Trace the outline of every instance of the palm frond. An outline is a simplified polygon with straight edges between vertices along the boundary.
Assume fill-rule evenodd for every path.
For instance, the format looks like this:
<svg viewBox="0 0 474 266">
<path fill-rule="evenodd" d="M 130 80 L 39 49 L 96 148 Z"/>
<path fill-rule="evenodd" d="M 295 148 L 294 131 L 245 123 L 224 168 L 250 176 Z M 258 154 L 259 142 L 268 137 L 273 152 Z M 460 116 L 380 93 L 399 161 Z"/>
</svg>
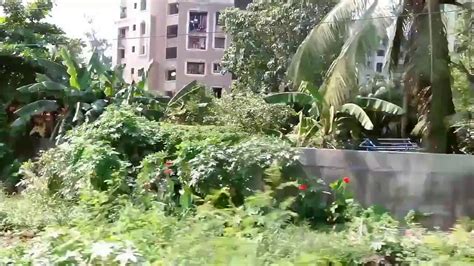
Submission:
<svg viewBox="0 0 474 266">
<path fill-rule="evenodd" d="M 349 100 L 353 91 L 358 88 L 358 63 L 365 61 L 367 54 L 377 48 L 380 44 L 381 37 L 386 35 L 386 28 L 390 23 L 391 19 L 387 16 L 383 16 L 387 11 L 378 5 L 378 1 L 374 1 L 368 9 L 364 10 L 351 28 L 351 32 L 349 37 L 346 41 L 337 59 L 333 62 L 326 75 L 325 81 L 322 87 L 324 98 L 327 104 L 332 105 L 338 108 Z M 375 16 L 379 17 L 377 20 L 371 19 Z"/>
<path fill-rule="evenodd" d="M 336 55 L 342 44 L 343 37 L 347 35 L 349 29 L 347 21 L 352 19 L 352 15 L 368 1 L 348 0 L 343 0 L 337 5 L 322 20 L 309 34 L 300 46 L 294 56 L 288 70 L 288 76 L 293 82 L 295 86 L 299 86 L 302 81 L 313 81 L 314 76 L 323 69 L 319 69 L 323 63 L 323 55 L 335 48 Z"/>
</svg>

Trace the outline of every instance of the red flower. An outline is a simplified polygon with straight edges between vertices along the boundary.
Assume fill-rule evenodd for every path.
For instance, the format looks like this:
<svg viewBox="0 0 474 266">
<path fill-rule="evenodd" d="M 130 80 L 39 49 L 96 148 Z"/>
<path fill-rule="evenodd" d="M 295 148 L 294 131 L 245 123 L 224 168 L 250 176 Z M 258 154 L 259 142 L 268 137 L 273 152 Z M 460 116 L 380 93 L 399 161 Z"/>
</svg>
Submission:
<svg viewBox="0 0 474 266">
<path fill-rule="evenodd" d="M 303 184 L 299 185 L 298 189 L 302 191 L 304 191 L 308 189 L 308 185 L 306 184 Z"/>
<path fill-rule="evenodd" d="M 168 167 L 174 166 L 173 165 L 173 161 L 169 160 L 165 162 L 165 166 Z"/>
<path fill-rule="evenodd" d="M 347 184 L 350 183 L 350 178 L 348 177 L 344 177 L 343 180 L 343 182 Z"/>
<path fill-rule="evenodd" d="M 166 169 L 162 172 L 167 175 L 172 175 L 174 173 L 172 169 Z"/>
</svg>

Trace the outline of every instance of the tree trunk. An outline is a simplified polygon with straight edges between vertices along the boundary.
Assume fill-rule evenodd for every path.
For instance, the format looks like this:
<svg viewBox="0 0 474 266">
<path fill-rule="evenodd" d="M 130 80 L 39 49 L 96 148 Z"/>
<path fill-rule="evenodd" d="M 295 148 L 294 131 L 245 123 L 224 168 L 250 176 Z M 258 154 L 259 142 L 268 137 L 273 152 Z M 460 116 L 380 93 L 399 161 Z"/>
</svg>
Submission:
<svg viewBox="0 0 474 266">
<path fill-rule="evenodd" d="M 426 151 L 437 153 L 444 153 L 448 152 L 449 143 L 454 143 L 451 138 L 456 137 L 450 133 L 448 141 L 448 128 L 445 122 L 446 117 L 455 113 L 455 110 L 452 98 L 450 68 L 449 67 L 450 59 L 449 54 L 448 43 L 440 9 L 440 0 L 411 0 L 408 6 L 412 10 L 415 15 L 408 42 L 410 59 L 406 67 L 405 83 L 406 89 L 410 90 L 415 101 L 418 111 L 418 116 L 426 118 L 428 122 L 427 131 L 423 141 Z"/>
</svg>

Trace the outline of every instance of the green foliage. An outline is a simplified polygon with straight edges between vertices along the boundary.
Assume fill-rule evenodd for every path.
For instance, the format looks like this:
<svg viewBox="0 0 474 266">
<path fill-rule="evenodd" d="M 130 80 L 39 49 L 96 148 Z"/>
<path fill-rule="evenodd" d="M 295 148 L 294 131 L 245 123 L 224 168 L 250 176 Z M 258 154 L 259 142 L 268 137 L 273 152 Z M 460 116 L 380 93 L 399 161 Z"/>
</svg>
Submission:
<svg viewBox="0 0 474 266">
<path fill-rule="evenodd" d="M 388 2 L 380 1 L 365 1 L 342 0 L 328 14 L 308 35 L 301 44 L 292 60 L 287 76 L 298 86 L 304 81 L 309 81 L 319 86 L 327 104 L 337 109 L 352 100 L 359 84 L 359 70 L 365 65 L 367 56 L 379 47 L 381 39 L 388 38 L 388 65 L 396 72 L 400 70 L 398 66 L 400 59 L 404 59 L 403 76 L 404 91 L 410 100 L 406 120 L 410 119 L 410 126 L 416 124 L 415 120 L 418 116 L 418 121 L 425 120 L 428 126 L 423 142 L 431 152 L 449 152 L 454 149 L 453 133 L 449 132 L 444 120 L 455 112 L 449 83 L 450 79 L 448 45 L 445 29 L 445 21 L 440 13 L 434 10 L 441 10 L 443 4 L 461 4 L 453 2 L 436 2 L 430 7 L 425 3 L 413 5 L 412 1 L 401 1 L 388 8 Z M 320 66 L 324 64 L 327 55 L 332 63 L 325 72 L 323 82 L 314 81 L 320 76 Z M 387 36 L 387 28 L 395 28 L 394 35 Z M 402 136 L 412 129 L 404 124 Z M 428 10 L 429 15 L 419 17 L 419 13 Z M 402 48 L 407 54 L 406 58 L 400 58 Z M 432 51 L 422 47 L 433 47 Z"/>
<path fill-rule="evenodd" d="M 152 152 L 156 146 L 160 144 L 160 140 L 156 133 L 155 129 L 159 126 L 157 122 L 150 121 L 134 114 L 131 107 L 119 110 L 115 107 L 111 107 L 109 112 L 92 124 L 82 126 L 66 137 L 66 142 L 44 153 L 37 162 L 25 165 L 23 172 L 26 178 L 24 182 L 28 189 L 34 190 L 41 194 L 53 194 L 58 193 L 62 197 L 72 199 L 85 190 L 92 189 L 102 191 L 106 190 L 112 193 L 128 193 L 130 189 L 128 181 L 128 172 L 132 170 L 132 165 L 138 165 L 143 157 Z"/>
<path fill-rule="evenodd" d="M 26 198 L 7 199 L 0 201 L 0 219 L 20 228 L 31 228 L 39 218 L 49 226 L 44 231 L 20 232 L 0 235 L 0 253 L 1 263 L 26 264 L 40 262 L 47 264 L 85 264 L 89 263 L 113 265 L 174 264 L 212 265 L 217 264 L 257 265 L 346 264 L 431 264 L 442 263 L 454 265 L 468 265 L 473 263 L 473 245 L 471 228 L 458 226 L 451 232 L 430 231 L 411 224 L 408 229 L 401 229 L 398 223 L 387 214 L 372 208 L 354 211 L 351 222 L 340 228 L 311 228 L 303 224 L 295 224 L 291 222 L 295 215 L 275 199 L 272 191 L 249 196 L 242 207 L 214 208 L 212 198 L 205 201 L 193 211 L 181 216 L 167 215 L 158 204 L 144 208 L 125 199 L 118 200 L 114 203 L 103 203 L 103 194 L 93 195 L 98 204 L 82 204 L 71 206 L 67 212 L 48 213 L 51 209 L 39 208 Z M 117 208 L 117 214 L 113 220 L 97 213 L 105 213 L 112 207 Z M 30 220 L 15 220 L 20 214 L 29 213 Z M 56 210 L 65 210 L 55 203 Z M 60 221 L 58 216 L 68 219 Z"/>
<path fill-rule="evenodd" d="M 205 150 L 189 161 L 189 169 L 191 169 L 189 176 L 189 185 L 193 187 L 200 193 L 207 194 L 214 189 L 219 189 L 225 187 L 230 187 L 237 193 L 248 195 L 252 194 L 256 191 L 264 189 L 263 170 L 275 164 L 284 168 L 293 164 L 296 160 L 296 151 L 292 150 L 290 145 L 277 139 L 269 138 L 253 138 L 255 139 L 246 140 L 232 146 L 225 146 L 221 144 L 212 146 L 208 146 Z"/>
<path fill-rule="evenodd" d="M 255 1 L 246 10 L 229 9 L 222 14 L 225 24 L 225 31 L 232 36 L 232 43 L 226 51 L 223 61 L 223 66 L 238 77 L 236 86 L 246 92 L 249 88 L 255 92 L 276 92 L 286 80 L 285 75 L 291 59 L 299 46 L 309 32 L 334 5 L 334 1 L 304 0 L 278 2 L 269 0 Z M 314 67 L 320 70 L 319 76 L 321 80 L 324 65 Z"/>
<path fill-rule="evenodd" d="M 54 67 L 57 73 L 45 75 L 38 73 L 36 79 L 37 83 L 31 84 L 18 88 L 18 92 L 33 99 L 31 103 L 25 105 L 15 113 L 18 117 L 16 121 L 12 123 L 12 128 L 17 131 L 29 124 L 32 116 L 56 112 L 61 114 L 55 117 L 54 126 L 50 133 L 52 139 L 58 138 L 56 142 L 60 143 L 67 130 L 79 125 L 93 121 L 98 118 L 109 104 L 113 103 L 118 105 L 135 103 L 144 115 L 155 118 L 161 117 L 164 111 L 164 105 L 160 102 L 146 90 L 146 77 L 136 85 L 127 85 L 123 79 L 123 67 L 119 66 L 110 71 L 100 60 L 97 53 L 93 53 L 87 64 L 81 64 L 65 49 L 61 49 L 61 56 L 64 65 L 44 60 L 43 64 Z"/>
<path fill-rule="evenodd" d="M 472 30 L 474 23 L 474 13 L 472 10 L 472 3 L 466 5 L 467 8 L 458 14 L 456 22 L 456 50 L 451 54 L 452 62 L 451 73 L 452 77 L 453 99 L 457 112 L 463 117 L 453 125 L 458 139 L 459 148 L 462 153 L 469 154 L 474 154 L 474 126 L 472 122 L 472 115 L 474 111 L 474 50 L 472 42 Z"/>
<path fill-rule="evenodd" d="M 43 195 L 55 195 L 73 200 L 86 191 L 108 191 L 113 198 L 120 194 L 131 194 L 149 189 L 151 185 L 159 187 L 162 180 L 166 181 L 168 191 L 162 193 L 173 195 L 173 200 L 182 200 L 182 195 L 177 195 L 173 188 L 190 189 L 204 197 L 215 189 L 229 187 L 235 191 L 235 195 L 240 198 L 249 191 L 257 189 L 252 182 L 262 179 L 263 170 L 276 162 L 282 167 L 289 165 L 295 161 L 295 153 L 289 144 L 272 137 L 258 137 L 250 138 L 248 134 L 234 128 L 210 126 L 179 126 L 151 121 L 142 116 L 131 106 L 111 107 L 94 123 L 84 125 L 71 132 L 66 138 L 64 143 L 44 153 L 38 161 L 25 165 L 23 172 L 26 178 L 23 183 L 28 189 Z M 173 167 L 164 167 L 166 160 L 174 160 Z M 172 173 L 165 174 L 165 169 L 171 169 Z"/>
<path fill-rule="evenodd" d="M 213 107 L 213 117 L 209 119 L 214 120 L 216 124 L 220 125 L 233 126 L 239 127 L 242 130 L 251 133 L 271 133 L 288 132 L 291 128 L 291 123 L 296 114 L 290 107 L 279 104 L 269 104 L 260 96 L 251 93 L 249 94 L 239 94 L 225 95 L 223 98 L 215 100 L 215 103 Z"/>
<path fill-rule="evenodd" d="M 206 124 L 206 117 L 211 115 L 212 97 L 208 95 L 206 87 L 197 83 L 196 81 L 193 81 L 178 92 L 169 102 L 167 107 L 166 114 L 169 120 L 181 124 Z"/>
<path fill-rule="evenodd" d="M 3 22 L 0 20 L 0 38 L 7 41 L 2 46 L 0 50 L 1 53 L 7 52 L 12 54 L 36 57 L 48 57 L 49 52 L 45 45 L 60 43 L 65 43 L 68 39 L 64 37 L 64 32 L 56 26 L 44 21 L 49 15 L 54 3 L 50 0 L 39 0 L 31 1 L 26 5 L 20 0 L 5 0 L 2 5 L 5 15 Z"/>
<path fill-rule="evenodd" d="M 364 58 L 366 53 L 378 47 L 379 43 L 378 38 L 384 35 L 389 21 L 385 19 L 374 20 L 364 19 L 376 14 L 382 16 L 385 12 L 383 7 L 379 7 L 377 2 L 361 1 L 341 1 L 312 30 L 301 44 L 292 60 L 287 74 L 297 87 L 304 81 L 308 81 L 321 87 L 321 93 L 329 105 L 333 105 L 337 108 L 346 103 L 351 93 L 357 86 L 357 74 L 356 63 Z M 361 20 L 355 21 L 352 26 L 344 21 L 351 19 L 355 13 Z M 330 60 L 331 66 L 324 62 Z"/>
<path fill-rule="evenodd" d="M 301 82 L 300 92 L 290 92 L 273 94 L 265 97 L 265 101 L 272 103 L 276 103 L 287 104 L 300 111 L 299 116 L 299 123 L 295 129 L 295 135 L 290 135 L 290 137 L 295 136 L 297 145 L 301 146 L 312 145 L 314 144 L 313 138 L 323 139 L 319 142 L 325 143 L 327 138 L 333 135 L 337 138 L 347 142 L 347 139 L 360 139 L 363 134 L 381 136 L 381 130 L 384 130 L 384 121 L 391 121 L 391 117 L 401 116 L 404 112 L 402 108 L 389 102 L 373 97 L 356 97 L 353 103 L 348 103 L 344 104 L 337 109 L 327 104 L 318 90 L 308 82 Z M 376 127 L 372 121 L 372 119 L 378 122 Z"/>
</svg>

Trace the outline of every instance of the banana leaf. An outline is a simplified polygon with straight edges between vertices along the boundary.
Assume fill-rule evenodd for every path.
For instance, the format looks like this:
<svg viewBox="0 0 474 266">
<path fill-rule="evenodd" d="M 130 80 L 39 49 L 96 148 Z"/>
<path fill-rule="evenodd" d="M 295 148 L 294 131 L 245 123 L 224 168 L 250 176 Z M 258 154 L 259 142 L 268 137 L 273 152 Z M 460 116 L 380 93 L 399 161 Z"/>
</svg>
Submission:
<svg viewBox="0 0 474 266">
<path fill-rule="evenodd" d="M 361 124 L 366 130 L 373 130 L 374 126 L 371 120 L 367 114 L 361 107 L 356 104 L 352 103 L 342 105 L 340 112 L 346 113 L 351 115 L 355 117 Z"/>
<path fill-rule="evenodd" d="M 299 92 L 284 92 L 282 93 L 278 93 L 270 95 L 264 98 L 264 99 L 267 103 L 276 104 L 297 104 L 301 106 L 310 105 L 313 103 L 314 99 L 311 95 L 305 93 Z"/>
<path fill-rule="evenodd" d="M 382 112 L 391 115 L 395 115 L 399 116 L 404 114 L 405 113 L 402 107 L 399 106 L 384 100 L 379 99 L 370 97 L 357 97 L 357 104 L 365 110 L 380 112 Z"/>
</svg>

